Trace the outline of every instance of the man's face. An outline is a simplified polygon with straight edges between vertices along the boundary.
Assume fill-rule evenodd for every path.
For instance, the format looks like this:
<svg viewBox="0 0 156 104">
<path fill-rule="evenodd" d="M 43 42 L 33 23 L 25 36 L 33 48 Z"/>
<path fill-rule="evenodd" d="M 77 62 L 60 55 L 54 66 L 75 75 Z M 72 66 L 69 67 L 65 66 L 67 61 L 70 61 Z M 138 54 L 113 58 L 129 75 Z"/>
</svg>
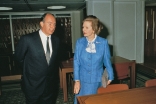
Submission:
<svg viewBox="0 0 156 104">
<path fill-rule="evenodd" d="M 48 36 L 52 34 L 53 34 L 54 30 L 55 32 L 56 25 L 56 21 L 55 17 L 49 14 L 48 13 L 42 22 L 40 22 L 41 28 L 41 29 L 43 32 L 44 33 Z"/>
</svg>

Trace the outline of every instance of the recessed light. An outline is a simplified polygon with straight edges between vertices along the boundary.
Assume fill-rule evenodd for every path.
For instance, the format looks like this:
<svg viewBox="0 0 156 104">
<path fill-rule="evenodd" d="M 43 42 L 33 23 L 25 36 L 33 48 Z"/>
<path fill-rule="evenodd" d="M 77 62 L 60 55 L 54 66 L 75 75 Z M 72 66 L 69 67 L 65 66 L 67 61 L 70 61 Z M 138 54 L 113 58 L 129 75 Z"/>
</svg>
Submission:
<svg viewBox="0 0 156 104">
<path fill-rule="evenodd" d="M 65 6 L 51 6 L 47 7 L 47 9 L 63 9 L 67 7 Z"/>
<path fill-rule="evenodd" d="M 12 10 L 14 8 L 8 7 L 0 7 L 0 10 Z"/>
</svg>

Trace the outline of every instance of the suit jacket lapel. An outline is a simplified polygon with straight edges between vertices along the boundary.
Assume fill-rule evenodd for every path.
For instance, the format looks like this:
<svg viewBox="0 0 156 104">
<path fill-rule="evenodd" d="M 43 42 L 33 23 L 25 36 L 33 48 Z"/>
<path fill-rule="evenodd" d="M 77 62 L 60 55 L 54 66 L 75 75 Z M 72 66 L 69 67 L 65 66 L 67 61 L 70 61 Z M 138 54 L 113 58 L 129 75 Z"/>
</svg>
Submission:
<svg viewBox="0 0 156 104">
<path fill-rule="evenodd" d="M 36 48 L 35 46 L 36 50 L 37 52 L 38 50 L 37 54 L 41 54 L 38 56 L 40 56 L 42 60 L 45 60 L 43 61 L 47 63 L 45 54 L 44 50 L 41 39 L 38 31 L 37 33 L 34 37 L 34 44 L 36 44 Z"/>
<path fill-rule="evenodd" d="M 56 47 L 56 42 L 55 38 L 51 35 L 51 39 L 52 47 L 52 53 L 49 64 L 50 64 L 52 60 L 54 57 L 57 46 Z"/>
</svg>

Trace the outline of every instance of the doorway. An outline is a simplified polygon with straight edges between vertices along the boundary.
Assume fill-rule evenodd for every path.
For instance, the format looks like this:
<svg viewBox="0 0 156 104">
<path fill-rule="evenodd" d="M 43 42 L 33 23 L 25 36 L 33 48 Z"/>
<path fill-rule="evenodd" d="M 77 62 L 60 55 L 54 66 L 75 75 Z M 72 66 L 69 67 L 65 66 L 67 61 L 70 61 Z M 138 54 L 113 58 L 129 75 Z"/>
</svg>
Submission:
<svg viewBox="0 0 156 104">
<path fill-rule="evenodd" d="M 147 62 L 151 62 L 156 61 L 156 27 L 155 29 L 156 23 L 156 7 L 151 7 L 152 6 L 148 7 L 145 7 L 145 34 L 144 38 L 145 36 L 144 41 L 144 60 L 145 64 Z"/>
</svg>

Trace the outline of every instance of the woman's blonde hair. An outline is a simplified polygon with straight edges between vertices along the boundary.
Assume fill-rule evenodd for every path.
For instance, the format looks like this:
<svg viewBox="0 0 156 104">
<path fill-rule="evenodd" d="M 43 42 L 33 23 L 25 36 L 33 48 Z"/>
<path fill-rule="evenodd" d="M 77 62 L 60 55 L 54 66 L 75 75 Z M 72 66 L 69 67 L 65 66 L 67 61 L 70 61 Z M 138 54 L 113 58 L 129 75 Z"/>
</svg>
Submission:
<svg viewBox="0 0 156 104">
<path fill-rule="evenodd" d="M 83 23 L 86 21 L 90 21 L 92 24 L 92 28 L 94 31 L 96 35 L 97 33 L 97 36 L 100 32 L 102 28 L 103 30 L 103 26 L 99 19 L 95 16 L 91 15 L 87 16 L 83 21 Z"/>
</svg>

